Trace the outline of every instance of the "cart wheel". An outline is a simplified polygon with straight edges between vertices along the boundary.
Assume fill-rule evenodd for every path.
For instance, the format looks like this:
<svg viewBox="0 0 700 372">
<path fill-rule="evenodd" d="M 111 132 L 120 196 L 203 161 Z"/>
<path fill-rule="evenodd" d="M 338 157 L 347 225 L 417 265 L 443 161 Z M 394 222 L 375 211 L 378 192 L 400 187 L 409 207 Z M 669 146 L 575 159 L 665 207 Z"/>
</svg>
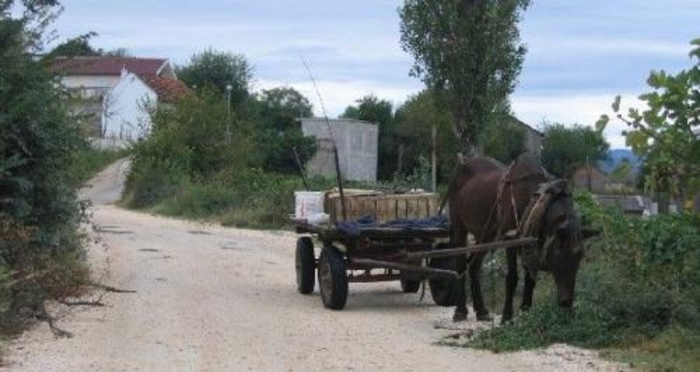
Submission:
<svg viewBox="0 0 700 372">
<path fill-rule="evenodd" d="M 440 306 L 455 306 L 456 302 L 456 293 L 455 293 L 457 282 L 455 279 L 429 279 L 429 282 L 431 295 L 435 303 Z M 449 270 L 454 270 L 453 264 L 451 258 L 433 258 L 428 261 L 428 267 Z M 440 244 L 435 248 L 440 249 L 446 248 L 445 244 Z"/>
<path fill-rule="evenodd" d="M 315 268 L 315 261 L 313 243 L 310 237 L 300 237 L 297 241 L 295 257 L 296 277 L 298 291 L 302 294 L 309 294 L 313 292 L 315 284 L 314 272 Z"/>
<path fill-rule="evenodd" d="M 342 253 L 335 247 L 330 245 L 324 247 L 321 252 L 318 265 L 318 278 L 321 296 L 324 306 L 331 309 L 336 310 L 342 309 L 345 305 L 348 293 L 348 283 L 345 260 Z"/>
<path fill-rule="evenodd" d="M 404 293 L 416 293 L 419 291 L 421 282 L 420 280 L 416 280 L 406 279 L 402 278 L 400 281 L 401 283 L 401 287 Z"/>
</svg>

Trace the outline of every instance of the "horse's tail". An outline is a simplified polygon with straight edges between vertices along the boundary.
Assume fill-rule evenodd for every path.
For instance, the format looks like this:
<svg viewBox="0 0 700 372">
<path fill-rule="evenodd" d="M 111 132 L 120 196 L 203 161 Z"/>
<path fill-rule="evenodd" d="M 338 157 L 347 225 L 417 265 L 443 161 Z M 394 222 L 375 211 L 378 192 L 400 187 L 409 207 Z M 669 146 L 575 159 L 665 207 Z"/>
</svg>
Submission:
<svg viewBox="0 0 700 372">
<path fill-rule="evenodd" d="M 448 185 L 447 191 L 443 197 L 442 197 L 438 212 L 438 216 L 442 214 L 445 206 L 451 196 L 455 194 L 458 190 L 459 186 L 459 179 L 460 179 L 459 175 L 464 172 L 464 165 L 458 164 L 455 168 L 453 175 Z"/>
</svg>

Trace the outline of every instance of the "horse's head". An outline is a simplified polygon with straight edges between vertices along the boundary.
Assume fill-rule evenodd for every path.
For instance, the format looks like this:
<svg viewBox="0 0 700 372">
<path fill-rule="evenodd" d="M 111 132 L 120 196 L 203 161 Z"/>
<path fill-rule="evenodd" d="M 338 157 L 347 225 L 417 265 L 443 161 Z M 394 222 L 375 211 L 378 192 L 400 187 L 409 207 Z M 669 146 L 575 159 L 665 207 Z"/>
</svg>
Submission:
<svg viewBox="0 0 700 372">
<path fill-rule="evenodd" d="M 544 242 L 545 262 L 555 281 L 557 291 L 557 301 L 560 306 L 568 308 L 572 306 L 575 298 L 575 286 L 577 273 L 582 259 L 584 255 L 583 240 L 598 233 L 581 227 L 580 219 L 575 210 L 572 196 L 567 187 L 565 182 L 559 180 L 560 184 L 548 205 L 544 216 L 540 235 Z"/>
</svg>

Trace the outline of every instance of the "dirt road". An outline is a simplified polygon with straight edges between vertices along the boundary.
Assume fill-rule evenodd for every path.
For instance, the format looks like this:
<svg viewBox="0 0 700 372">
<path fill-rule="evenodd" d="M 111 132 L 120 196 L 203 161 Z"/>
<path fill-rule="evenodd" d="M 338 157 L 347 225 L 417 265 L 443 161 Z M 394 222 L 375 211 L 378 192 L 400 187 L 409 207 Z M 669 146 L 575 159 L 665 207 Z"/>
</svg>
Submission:
<svg viewBox="0 0 700 372">
<path fill-rule="evenodd" d="M 95 291 L 88 298 L 102 297 L 105 307 L 52 307 L 60 317 L 57 325 L 73 333 L 73 338 L 55 338 L 45 324 L 40 324 L 9 345 L 6 352 L 4 369 L 30 371 L 193 371 L 237 371 L 394 370 L 399 371 L 490 370 L 616 370 L 615 366 L 597 359 L 593 353 L 562 346 L 542 351 L 499 355 L 483 351 L 436 346 L 434 342 L 456 331 L 437 327 L 442 324 L 450 325 L 451 309 L 434 306 L 430 301 L 418 302 L 418 296 L 400 293 L 398 283 L 352 285 L 346 309 L 340 312 L 323 309 L 317 291 L 311 296 L 302 296 L 296 292 L 293 259 L 295 235 L 285 232 L 263 232 L 223 228 L 126 211 L 109 204 L 117 198 L 127 163 L 118 163 L 102 173 L 83 194 L 94 201 L 94 221 L 99 227 L 99 242 L 91 246 L 90 257 L 97 279 L 107 284 L 137 292 L 120 294 Z"/>
</svg>

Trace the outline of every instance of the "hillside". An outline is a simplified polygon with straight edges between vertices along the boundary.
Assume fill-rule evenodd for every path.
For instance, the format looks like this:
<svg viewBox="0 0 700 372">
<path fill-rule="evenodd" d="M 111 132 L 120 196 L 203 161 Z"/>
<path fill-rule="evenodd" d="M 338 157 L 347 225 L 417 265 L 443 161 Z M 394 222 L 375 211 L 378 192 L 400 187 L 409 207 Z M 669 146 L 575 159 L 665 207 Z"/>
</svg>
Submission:
<svg viewBox="0 0 700 372">
<path fill-rule="evenodd" d="M 625 159 L 626 159 L 632 164 L 634 169 L 638 170 L 641 165 L 641 159 L 634 154 L 631 150 L 627 149 L 613 149 L 608 152 L 608 160 L 599 162 L 598 165 L 602 172 L 609 173 L 613 170 Z"/>
</svg>

